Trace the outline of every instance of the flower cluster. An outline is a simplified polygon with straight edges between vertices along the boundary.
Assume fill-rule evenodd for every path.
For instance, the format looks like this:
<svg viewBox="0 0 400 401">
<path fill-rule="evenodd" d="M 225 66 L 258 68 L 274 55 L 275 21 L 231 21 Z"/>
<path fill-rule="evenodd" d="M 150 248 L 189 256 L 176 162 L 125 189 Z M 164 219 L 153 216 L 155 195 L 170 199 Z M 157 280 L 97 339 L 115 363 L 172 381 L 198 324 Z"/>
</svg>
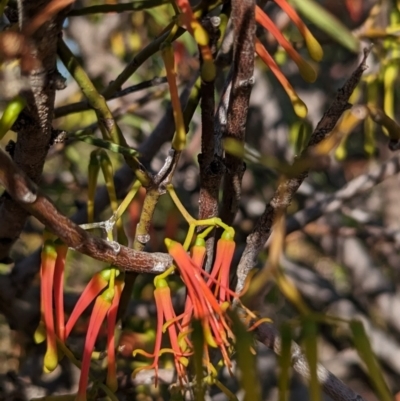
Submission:
<svg viewBox="0 0 400 401">
<path fill-rule="evenodd" d="M 47 342 L 47 348 L 44 360 L 44 370 L 48 372 L 52 371 L 57 367 L 60 355 L 57 349 L 57 341 L 64 343 L 69 336 L 78 319 L 94 300 L 95 301 L 88 326 L 81 367 L 81 372 L 78 392 L 76 400 L 82 401 L 86 400 L 86 392 L 92 355 L 102 323 L 107 317 L 107 387 L 112 391 L 116 391 L 117 387 L 115 355 L 115 341 L 114 334 L 117 317 L 118 306 L 124 283 L 118 276 L 120 272 L 116 269 L 111 267 L 95 274 L 90 281 L 81 295 L 66 324 L 64 318 L 63 292 L 64 270 L 68 248 L 65 244 L 46 241 L 43 247 L 41 258 L 41 312 L 42 316 L 41 323 L 35 335 L 37 343 L 45 339 L 41 332 L 44 325 Z"/>
<path fill-rule="evenodd" d="M 202 237 L 198 236 L 189 255 L 181 244 L 169 239 L 164 240 L 168 250 L 176 265 L 165 273 L 156 277 L 154 281 L 155 289 L 154 294 L 157 311 L 157 331 L 154 352 L 150 354 L 142 350 L 135 350 L 134 355 L 140 354 L 153 359 L 153 363 L 146 367 L 139 367 L 134 374 L 143 369 L 155 369 L 157 384 L 157 373 L 160 356 L 167 352 L 172 354 L 178 377 L 181 384 L 187 381 L 186 368 L 188 364 L 188 359 L 193 353 L 193 347 L 190 335 L 192 330 L 190 325 L 193 320 L 200 321 L 205 342 L 203 356 L 203 364 L 210 375 L 214 370 L 209 359 L 208 347 L 219 348 L 225 365 L 229 370 L 231 369 L 230 350 L 234 340 L 234 336 L 230 327 L 231 323 L 226 311 L 229 307 L 233 298 L 238 296 L 229 287 L 230 268 L 235 249 L 234 232 L 233 228 L 227 228 L 217 243 L 215 260 L 211 271 L 208 275 L 203 269 L 206 252 L 205 242 Z M 177 316 L 174 310 L 171 295 L 171 291 L 167 282 L 167 277 L 175 267 L 178 271 L 187 290 L 184 312 Z M 161 348 L 163 332 L 168 331 L 171 348 Z"/>
<path fill-rule="evenodd" d="M 296 64 L 303 79 L 309 82 L 314 82 L 316 78 L 316 73 L 312 66 L 306 61 L 302 57 L 285 37 L 280 30 L 266 13 L 258 6 L 256 6 L 256 21 L 265 29 L 272 34 L 279 44 Z M 278 80 L 286 92 L 293 105 L 295 111 L 298 116 L 304 118 L 307 113 L 307 109 L 304 103 L 299 97 L 283 73 L 282 73 L 274 59 L 269 53 L 260 40 L 256 36 L 255 41 L 255 48 L 258 55 L 262 60 L 271 70 Z M 288 16 L 297 28 L 304 39 L 308 51 L 313 60 L 320 61 L 323 56 L 323 52 L 321 46 L 298 15 L 292 6 L 285 0 L 274 0 Z"/>
</svg>

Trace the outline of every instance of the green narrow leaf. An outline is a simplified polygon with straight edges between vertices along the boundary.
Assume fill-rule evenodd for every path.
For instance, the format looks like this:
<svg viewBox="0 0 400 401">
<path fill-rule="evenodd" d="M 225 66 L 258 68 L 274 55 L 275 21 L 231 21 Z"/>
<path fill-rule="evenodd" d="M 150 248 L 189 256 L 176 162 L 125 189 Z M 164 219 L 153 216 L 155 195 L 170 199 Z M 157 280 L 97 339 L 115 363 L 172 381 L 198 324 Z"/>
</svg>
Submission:
<svg viewBox="0 0 400 401">
<path fill-rule="evenodd" d="M 320 29 L 326 33 L 339 43 L 351 51 L 358 52 L 359 48 L 359 40 L 351 33 L 349 29 L 314 0 L 291 0 L 299 12 L 312 22 Z"/>
<path fill-rule="evenodd" d="M 280 329 L 281 339 L 281 352 L 279 357 L 279 361 L 280 373 L 278 381 L 279 395 L 279 401 L 287 401 L 289 396 L 290 378 L 291 361 L 291 357 L 292 331 L 292 327 L 288 324 L 283 324 Z"/>
<path fill-rule="evenodd" d="M 106 149 L 115 153 L 118 153 L 124 156 L 139 156 L 139 153 L 134 149 L 129 148 L 113 143 L 109 141 L 94 137 L 83 133 L 84 134 L 70 135 L 69 134 L 68 138 L 77 140 L 99 147 Z"/>
<path fill-rule="evenodd" d="M 310 374 L 310 401 L 321 401 L 321 397 L 322 395 L 317 373 L 318 356 L 317 351 L 317 325 L 312 319 L 306 318 L 303 322 L 303 341 L 305 349 L 305 355 L 309 366 Z"/>
<path fill-rule="evenodd" d="M 382 371 L 374 355 L 367 335 L 363 326 L 362 322 L 358 321 L 352 321 L 350 324 L 350 328 L 352 332 L 354 344 L 357 351 L 359 355 L 366 365 L 371 379 L 373 383 L 381 401 L 393 401 L 393 398 L 387 385 L 382 374 Z"/>
<path fill-rule="evenodd" d="M 251 334 L 247 330 L 236 313 L 232 312 L 229 315 L 232 320 L 232 326 L 236 339 L 235 348 L 237 355 L 237 363 L 241 373 L 240 380 L 241 388 L 245 391 L 244 401 L 256 401 L 261 400 L 261 392 L 259 383 L 257 379 L 256 362 L 255 357 L 251 352 L 254 342 Z"/>
</svg>

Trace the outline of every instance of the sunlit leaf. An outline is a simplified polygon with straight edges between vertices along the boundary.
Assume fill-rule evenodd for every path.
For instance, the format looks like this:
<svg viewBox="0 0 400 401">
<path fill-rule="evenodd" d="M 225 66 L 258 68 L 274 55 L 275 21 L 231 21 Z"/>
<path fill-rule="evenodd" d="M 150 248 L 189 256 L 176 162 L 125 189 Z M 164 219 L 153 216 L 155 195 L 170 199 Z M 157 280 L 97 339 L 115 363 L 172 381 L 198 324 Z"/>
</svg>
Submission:
<svg viewBox="0 0 400 401">
<path fill-rule="evenodd" d="M 327 11 L 319 4 L 313 0 L 291 0 L 292 2 L 299 11 L 302 14 L 319 28 L 330 36 L 336 41 L 351 51 L 356 52 L 359 50 L 359 42 L 355 36 L 350 32 L 348 28 L 335 17 Z"/>
</svg>

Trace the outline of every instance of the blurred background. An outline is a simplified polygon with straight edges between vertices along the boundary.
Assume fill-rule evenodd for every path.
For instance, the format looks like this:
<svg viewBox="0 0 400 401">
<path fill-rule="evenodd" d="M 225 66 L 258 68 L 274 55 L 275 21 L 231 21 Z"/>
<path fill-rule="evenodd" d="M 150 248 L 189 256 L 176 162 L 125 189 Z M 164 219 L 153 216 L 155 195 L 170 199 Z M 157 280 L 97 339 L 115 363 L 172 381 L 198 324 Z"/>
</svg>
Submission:
<svg viewBox="0 0 400 401">
<path fill-rule="evenodd" d="M 286 247 L 282 265 L 312 310 L 347 319 L 360 318 L 365 324 L 374 351 L 393 395 L 400 391 L 400 216 L 399 155 L 388 148 L 390 139 L 381 127 L 368 118 L 340 143 L 324 169 L 312 172 L 300 188 L 288 211 Z M 308 117 L 303 121 L 297 117 L 286 94 L 274 76 L 261 61 L 257 60 L 247 128 L 247 149 L 255 157 L 247 162 L 240 209 L 235 222 L 238 261 L 248 235 L 276 189 L 279 177 L 276 172 L 260 163 L 260 157 L 273 157 L 290 163 L 301 148 L 300 125 L 305 135 L 314 128 L 340 88 L 360 63 L 363 48 L 373 46 L 367 61 L 368 68 L 352 98 L 352 104 L 373 104 L 399 122 L 400 20 L 399 4 L 394 0 L 322 0 L 319 4 L 345 26 L 357 40 L 357 49 L 349 49 L 338 31 L 336 37 L 316 24 L 318 16 L 303 18 L 324 48 L 324 59 L 314 66 L 318 71 L 317 81 L 311 84 L 302 80 L 296 66 L 269 33 L 259 28 L 258 35 L 308 108 Z M 34 344 L 31 335 L 37 323 L 39 278 L 29 273 L 29 265 L 37 263 L 37 249 L 41 246 L 43 227 L 36 219 L 30 218 L 12 253 L 15 265 L 0 264 L 0 275 L 12 275 L 20 290 L 13 306 L 15 322 L 0 314 L 0 400 L 22 400 L 76 391 L 78 371 L 65 361 L 52 375 L 42 375 L 43 348 Z M 171 6 L 165 5 L 143 11 L 71 16 L 65 20 L 63 37 L 99 90 L 104 89 L 140 51 L 159 35 L 171 18 Z M 146 83 L 141 89 L 108 101 L 129 145 L 137 149 L 152 134 L 168 108 L 169 96 L 161 54 L 156 53 L 141 65 L 126 83 L 126 87 Z M 87 174 L 89 154 L 95 147 L 72 139 L 51 147 L 45 166 L 41 187 L 63 213 L 70 217 L 84 208 L 87 197 Z M 167 399 L 166 385 L 156 391 L 147 386 L 136 386 L 129 374 L 135 366 L 132 350 L 150 341 L 155 318 L 152 290 L 152 277 L 141 275 L 137 281 L 131 305 L 131 318 L 120 338 L 120 399 Z M 332 325 L 322 324 L 318 341 L 319 359 L 329 370 L 369 401 L 376 400 L 367 372 L 353 347 L 346 323 Z M 57 92 L 54 128 L 72 133 L 88 130 L 97 134 L 96 114 L 85 105 L 83 95 L 60 60 L 58 69 L 67 79 L 67 89 Z M 193 215 L 197 214 L 199 190 L 198 155 L 200 148 L 200 110 L 196 111 L 190 125 L 189 140 L 173 182 L 183 203 Z M 188 227 L 169 198 L 163 196 L 158 204 L 146 250 L 165 252 L 163 238 L 183 239 Z M 69 252 L 66 282 L 66 309 L 70 311 L 91 276 L 104 265 L 77 253 Z M 175 43 L 179 89 L 183 92 L 189 88 L 199 68 L 196 44 L 186 32 Z M 297 311 L 272 283 L 258 309 L 265 316 L 271 317 L 278 325 L 297 316 Z M 259 345 L 258 369 L 265 400 L 277 400 L 277 367 L 275 354 Z M 284 12 L 272 1 L 257 1 L 306 59 L 307 55 L 298 32 Z M 145 163 L 156 173 L 162 165 L 170 147 L 165 138 L 161 137 L 157 144 L 143 150 Z M 126 192 L 132 179 L 120 155 L 110 154 L 118 179 L 120 194 Z M 132 241 L 141 208 L 141 195 L 132 202 L 124 218 L 125 230 Z M 307 386 L 293 373 L 290 400 L 308 400 Z M 300 226 L 291 217 L 299 211 L 319 206 L 320 217 Z M 87 323 L 83 318 L 71 341 L 71 350 L 81 350 Z M 221 380 L 240 398 L 239 384 L 223 371 Z M 75 1 L 72 11 L 99 4 L 113 4 L 117 1 Z M 217 101 L 220 96 L 227 71 L 225 67 L 217 81 Z M 3 149 L 16 136 L 11 130 L 0 142 Z M 224 394 L 213 388 L 209 395 L 214 400 L 226 400 Z M 259 259 L 259 268 L 263 266 L 268 256 L 268 244 Z M 98 217 L 99 221 L 108 218 L 112 212 L 106 207 Z M 183 302 L 178 292 L 176 303 Z"/>
</svg>

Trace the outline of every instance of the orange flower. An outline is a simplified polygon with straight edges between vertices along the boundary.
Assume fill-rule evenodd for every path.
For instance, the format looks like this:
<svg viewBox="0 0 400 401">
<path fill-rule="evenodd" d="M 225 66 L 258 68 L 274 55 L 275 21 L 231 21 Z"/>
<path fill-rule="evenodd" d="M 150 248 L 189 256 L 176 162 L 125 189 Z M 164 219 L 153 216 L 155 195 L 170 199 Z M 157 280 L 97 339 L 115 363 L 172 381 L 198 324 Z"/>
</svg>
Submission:
<svg viewBox="0 0 400 401">
<path fill-rule="evenodd" d="M 278 42 L 285 50 L 292 59 L 297 65 L 299 69 L 300 73 L 304 80 L 308 82 L 314 82 L 316 78 L 316 73 L 312 67 L 306 62 L 294 48 L 290 42 L 286 39 L 266 13 L 264 13 L 260 7 L 256 5 L 256 21 L 272 34 Z"/>
<path fill-rule="evenodd" d="M 228 337 L 233 338 L 233 334 L 226 321 L 226 316 L 223 309 L 205 281 L 202 276 L 202 272 L 197 265 L 193 263 L 181 244 L 166 238 L 165 241 L 168 251 L 176 263 L 183 280 L 187 288 L 189 298 L 192 305 L 187 305 L 186 313 L 190 313 L 193 306 L 193 316 L 201 322 L 203 329 L 204 337 L 208 345 L 220 348 L 226 366 L 230 368 L 231 364 L 227 350 L 229 344 Z M 187 317 L 183 316 L 183 321 L 187 321 Z"/>
<path fill-rule="evenodd" d="M 102 271 L 95 274 L 90 281 L 81 295 L 72 312 L 69 318 L 65 328 L 65 338 L 69 338 L 68 337 L 77 321 L 84 311 L 98 295 L 107 285 L 111 270 L 107 269 Z"/>
<path fill-rule="evenodd" d="M 217 243 L 217 248 L 215 261 L 209 278 L 207 283 L 210 287 L 213 283 L 213 279 L 217 277 L 214 294 L 219 295 L 218 298 L 221 304 L 226 301 L 230 301 L 229 281 L 230 275 L 230 268 L 235 249 L 234 234 L 234 229 L 229 230 L 225 230 Z"/>
<path fill-rule="evenodd" d="M 203 264 L 205 259 L 206 253 L 206 249 L 205 242 L 204 238 L 198 237 L 197 237 L 193 246 L 191 249 L 191 258 L 194 264 L 201 268 L 203 267 Z"/>
<path fill-rule="evenodd" d="M 114 295 L 114 289 L 107 289 L 96 299 L 89 323 L 84 349 L 78 391 L 76 401 L 86 401 L 86 389 L 87 387 L 89 374 L 91 357 L 100 328 L 111 306 Z"/>
<path fill-rule="evenodd" d="M 134 375 L 139 371 L 145 369 L 155 369 L 155 384 L 157 387 L 158 381 L 158 369 L 159 359 L 162 354 L 168 352 L 174 354 L 174 362 L 180 382 L 186 381 L 186 368 L 188 361 L 186 357 L 190 355 L 185 346 L 181 347 L 177 332 L 177 325 L 178 319 L 173 308 L 170 289 L 167 282 L 161 274 L 154 279 L 155 289 L 154 294 L 157 312 L 157 325 L 156 338 L 154 348 L 154 352 L 150 354 L 142 350 L 135 350 L 133 354 L 134 356 L 140 354 L 150 358 L 154 358 L 153 363 L 146 367 L 141 367 L 135 370 L 133 374 Z M 170 342 L 172 348 L 161 349 L 162 335 L 167 329 L 168 331 Z"/>
<path fill-rule="evenodd" d="M 308 51 L 311 57 L 316 61 L 320 61 L 323 56 L 323 50 L 318 42 L 298 15 L 294 8 L 285 0 L 274 0 L 286 13 L 296 26 L 303 37 L 305 41 Z M 351 0 L 352 2 L 355 0 Z"/>
<path fill-rule="evenodd" d="M 64 282 L 64 275 L 65 261 L 68 250 L 68 246 L 60 242 L 56 243 L 57 258 L 55 264 L 54 279 L 54 293 L 55 315 L 55 319 L 56 333 L 61 341 L 65 341 L 65 333 L 64 310 L 63 288 Z"/>
<path fill-rule="evenodd" d="M 207 82 L 213 81 L 215 77 L 216 71 L 211 51 L 208 45 L 209 41 L 209 37 L 206 31 L 200 23 L 196 18 L 193 12 L 188 0 L 176 0 L 178 7 L 182 10 L 184 17 L 186 28 L 195 39 L 199 47 L 202 57 L 203 61 L 203 65 L 202 69 L 201 74 L 202 79 Z"/>
<path fill-rule="evenodd" d="M 273 58 L 268 52 L 257 37 L 255 40 L 255 49 L 257 53 L 264 63 L 269 67 L 284 89 L 293 105 L 295 111 L 298 116 L 302 118 L 306 117 L 307 113 L 307 108 L 303 101 L 299 97 L 292 86 L 284 75 L 279 68 L 277 64 Z"/>
</svg>

